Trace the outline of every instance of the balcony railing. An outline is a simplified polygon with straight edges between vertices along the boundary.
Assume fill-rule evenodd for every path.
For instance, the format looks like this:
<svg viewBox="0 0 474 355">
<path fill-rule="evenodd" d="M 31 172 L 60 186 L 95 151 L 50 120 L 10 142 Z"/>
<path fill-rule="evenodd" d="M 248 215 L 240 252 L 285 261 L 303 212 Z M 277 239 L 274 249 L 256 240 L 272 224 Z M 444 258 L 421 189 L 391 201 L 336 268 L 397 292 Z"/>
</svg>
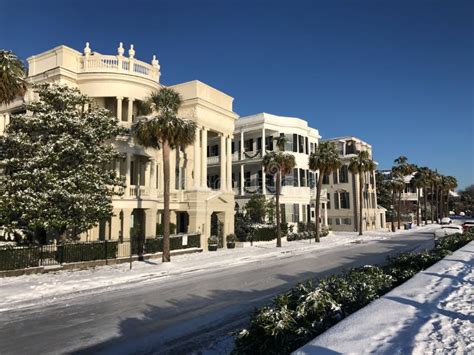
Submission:
<svg viewBox="0 0 474 355">
<path fill-rule="evenodd" d="M 144 186 L 131 185 L 129 188 L 129 193 L 131 197 L 136 197 L 149 196 L 150 194 L 148 187 Z"/>
<path fill-rule="evenodd" d="M 212 157 L 207 157 L 207 164 L 218 164 L 220 161 L 220 157 L 218 156 L 210 156 Z"/>
<path fill-rule="evenodd" d="M 142 76 L 149 78 L 155 81 L 159 81 L 159 71 L 157 67 L 141 61 L 132 58 L 110 55 L 103 55 L 95 54 L 88 56 L 82 56 L 78 58 L 78 68 L 79 72 L 105 72 L 124 73 Z"/>
</svg>

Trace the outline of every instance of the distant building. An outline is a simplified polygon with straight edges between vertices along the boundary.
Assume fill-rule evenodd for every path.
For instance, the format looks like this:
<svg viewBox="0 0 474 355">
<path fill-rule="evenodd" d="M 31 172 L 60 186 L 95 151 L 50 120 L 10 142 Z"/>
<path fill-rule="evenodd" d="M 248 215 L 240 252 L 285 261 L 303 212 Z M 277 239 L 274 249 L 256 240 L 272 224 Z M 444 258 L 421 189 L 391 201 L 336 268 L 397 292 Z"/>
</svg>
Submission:
<svg viewBox="0 0 474 355">
<path fill-rule="evenodd" d="M 351 158 L 356 156 L 358 152 L 365 150 L 369 152 L 370 157 L 372 157 L 372 146 L 358 138 L 349 136 L 344 137 L 325 139 L 323 141 L 335 142 L 343 164 L 341 168 L 329 175 L 323 176 L 323 186 L 327 191 L 328 221 L 329 226 L 334 230 L 341 231 L 353 231 L 357 230 L 359 220 L 358 216 L 359 212 L 359 174 L 352 174 L 349 170 L 349 166 Z M 367 172 L 364 179 L 363 204 L 363 230 L 371 230 L 385 228 L 386 224 L 385 214 L 386 210 L 384 208 L 377 205 L 377 196 L 375 176 L 375 171 Z"/>
</svg>

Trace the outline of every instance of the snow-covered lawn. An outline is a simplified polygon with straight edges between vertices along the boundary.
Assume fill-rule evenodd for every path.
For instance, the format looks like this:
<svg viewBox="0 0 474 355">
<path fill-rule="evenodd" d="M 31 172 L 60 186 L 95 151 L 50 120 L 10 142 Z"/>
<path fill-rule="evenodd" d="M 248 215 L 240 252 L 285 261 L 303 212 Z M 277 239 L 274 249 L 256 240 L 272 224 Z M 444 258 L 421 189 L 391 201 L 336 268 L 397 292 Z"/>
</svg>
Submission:
<svg viewBox="0 0 474 355">
<path fill-rule="evenodd" d="M 325 354 L 346 353 L 363 354 L 367 353 L 388 354 L 474 354 L 474 242 L 471 243 L 414 277 L 376 301 L 345 319 L 306 345 L 295 352 L 295 354 Z"/>
<path fill-rule="evenodd" d="M 242 264 L 265 260 L 266 259 L 285 258 L 291 255 L 298 255 L 362 241 L 367 242 L 386 239 L 412 232 L 402 230 L 395 233 L 384 231 L 373 231 L 367 232 L 361 237 L 352 232 L 335 232 L 326 237 L 322 238 L 320 243 L 311 242 L 307 240 L 286 242 L 284 238 L 282 248 L 275 248 L 275 241 L 267 242 L 257 242 L 251 247 L 240 248 L 182 255 L 172 257 L 172 262 L 163 264 L 159 259 L 152 259 L 146 262 L 134 262 L 131 271 L 128 263 L 115 265 L 105 266 L 84 270 L 59 271 L 43 274 L 27 275 L 16 277 L 0 278 L 0 312 L 27 306 L 50 303 L 57 299 L 74 297 L 80 294 L 106 291 L 114 288 L 127 287 L 138 282 L 163 282 L 170 277 L 178 277 L 184 274 L 227 268 Z M 425 230 L 432 230 L 435 225 L 426 227 L 419 227 Z"/>
</svg>

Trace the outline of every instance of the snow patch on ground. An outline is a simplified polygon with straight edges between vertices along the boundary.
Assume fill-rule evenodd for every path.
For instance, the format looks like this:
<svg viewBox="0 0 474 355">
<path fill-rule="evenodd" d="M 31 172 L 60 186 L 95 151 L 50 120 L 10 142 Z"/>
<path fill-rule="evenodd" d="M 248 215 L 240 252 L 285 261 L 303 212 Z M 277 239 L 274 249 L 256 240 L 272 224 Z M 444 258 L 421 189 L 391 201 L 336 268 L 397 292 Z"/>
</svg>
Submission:
<svg viewBox="0 0 474 355">
<path fill-rule="evenodd" d="M 369 353 L 386 354 L 472 354 L 474 350 L 474 269 L 474 242 L 471 243 L 414 277 L 376 301 L 345 319 L 306 345 L 295 352 L 295 354 L 314 354 L 354 353 L 361 354 Z"/>
</svg>

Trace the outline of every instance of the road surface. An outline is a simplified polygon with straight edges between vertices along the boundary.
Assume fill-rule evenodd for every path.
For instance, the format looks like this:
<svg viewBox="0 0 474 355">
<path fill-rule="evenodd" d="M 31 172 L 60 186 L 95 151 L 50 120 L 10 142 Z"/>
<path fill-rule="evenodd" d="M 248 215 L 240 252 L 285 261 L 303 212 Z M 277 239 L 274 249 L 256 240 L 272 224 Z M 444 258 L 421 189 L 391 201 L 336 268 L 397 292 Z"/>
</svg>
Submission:
<svg viewBox="0 0 474 355">
<path fill-rule="evenodd" d="M 252 309 L 268 302 L 274 296 L 302 281 L 340 272 L 344 268 L 369 264 L 382 264 L 388 255 L 406 251 L 433 247 L 433 232 L 422 230 L 403 235 L 395 235 L 389 239 L 339 246 L 326 250 L 317 250 L 301 255 L 290 255 L 268 260 L 259 261 L 213 271 L 193 272 L 155 284 L 149 282 L 145 284 L 136 283 L 128 287 L 95 294 L 82 295 L 45 306 L 35 306 L 0 313 L 0 354 L 128 354 L 132 353 L 149 354 L 181 354 L 209 348 L 216 340 L 225 337 L 232 331 L 244 326 Z"/>
</svg>

